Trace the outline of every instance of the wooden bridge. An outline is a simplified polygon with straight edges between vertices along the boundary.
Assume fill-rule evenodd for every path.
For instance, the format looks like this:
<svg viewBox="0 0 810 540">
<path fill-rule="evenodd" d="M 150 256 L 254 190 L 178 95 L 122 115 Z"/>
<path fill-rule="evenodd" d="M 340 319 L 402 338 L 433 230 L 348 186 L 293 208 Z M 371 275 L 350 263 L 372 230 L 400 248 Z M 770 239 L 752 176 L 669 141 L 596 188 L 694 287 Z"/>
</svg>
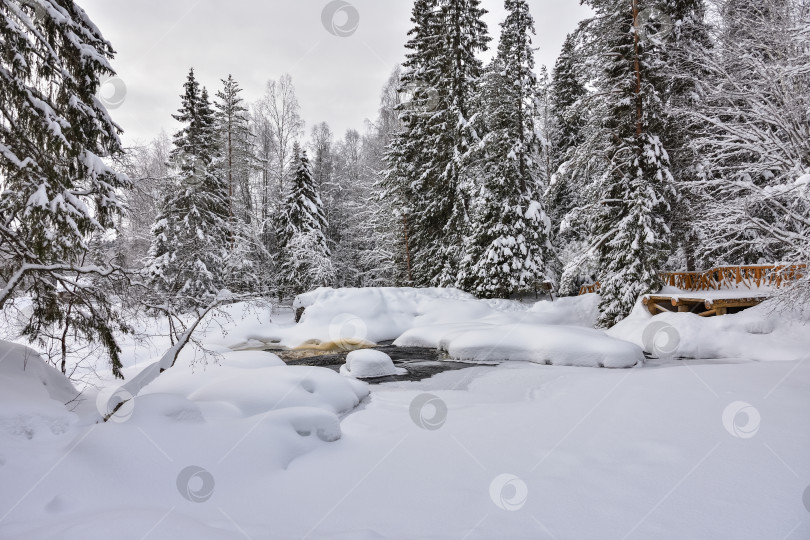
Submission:
<svg viewBox="0 0 810 540">
<path fill-rule="evenodd" d="M 665 312 L 691 312 L 702 316 L 725 315 L 729 309 L 737 310 L 756 305 L 773 295 L 774 290 L 800 279 L 806 273 L 806 264 L 791 264 L 789 265 L 768 265 L 722 266 L 705 271 L 689 272 L 664 272 L 660 274 L 664 283 L 664 288 L 660 293 L 644 295 L 642 301 L 652 315 Z M 580 294 L 595 292 L 599 289 L 599 282 L 580 287 Z"/>
</svg>

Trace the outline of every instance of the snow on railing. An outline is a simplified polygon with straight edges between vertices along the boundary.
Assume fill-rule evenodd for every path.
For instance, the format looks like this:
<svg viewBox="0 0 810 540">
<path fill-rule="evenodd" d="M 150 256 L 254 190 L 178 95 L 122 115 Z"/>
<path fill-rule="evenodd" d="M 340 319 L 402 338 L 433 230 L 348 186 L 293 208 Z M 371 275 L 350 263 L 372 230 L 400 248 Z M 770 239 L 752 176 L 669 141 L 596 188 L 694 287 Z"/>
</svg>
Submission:
<svg viewBox="0 0 810 540">
<path fill-rule="evenodd" d="M 662 272 L 661 276 L 665 285 L 684 290 L 702 291 L 744 287 L 750 289 L 765 287 L 772 287 L 779 288 L 784 284 L 792 282 L 802 278 L 806 270 L 806 264 L 791 264 L 789 265 L 756 265 L 726 266 L 716 267 L 706 271 L 692 272 Z"/>
<path fill-rule="evenodd" d="M 703 291 L 745 287 L 749 289 L 768 287 L 778 288 L 785 284 L 801 279 L 806 274 L 807 264 L 787 264 L 785 265 L 758 265 L 720 266 L 704 271 L 682 272 L 661 272 L 660 274 L 665 286 L 671 286 L 682 290 Z M 579 295 L 597 292 L 599 288 L 599 282 L 593 284 L 581 285 Z"/>
</svg>

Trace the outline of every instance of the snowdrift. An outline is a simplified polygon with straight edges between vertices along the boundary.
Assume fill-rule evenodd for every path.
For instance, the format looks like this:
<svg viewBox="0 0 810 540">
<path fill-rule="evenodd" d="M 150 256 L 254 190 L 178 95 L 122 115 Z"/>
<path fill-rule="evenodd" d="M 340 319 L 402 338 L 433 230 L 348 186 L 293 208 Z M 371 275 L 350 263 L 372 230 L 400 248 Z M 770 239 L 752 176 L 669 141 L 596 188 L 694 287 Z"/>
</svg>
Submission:
<svg viewBox="0 0 810 540">
<path fill-rule="evenodd" d="M 810 326 L 801 313 L 779 308 L 771 300 L 738 313 L 705 318 L 691 313 L 663 313 L 653 317 L 639 301 L 630 315 L 607 332 L 611 336 L 633 343 L 654 356 L 664 358 L 731 359 L 745 359 L 757 361 L 782 361 L 799 360 L 810 356 Z"/>
<path fill-rule="evenodd" d="M 506 360 L 527 361 L 547 364 L 594 367 L 630 367 L 643 363 L 643 353 L 637 345 L 609 337 L 603 332 L 592 328 L 597 315 L 598 298 L 593 296 L 573 297 L 530 305 L 508 300 L 482 300 L 456 289 L 371 288 L 359 289 L 341 289 L 321 288 L 296 298 L 294 306 L 305 308 L 300 324 L 277 333 L 282 343 L 291 347 L 354 348 L 393 339 L 395 345 L 431 347 L 443 350 L 454 359 L 468 361 L 497 361 Z"/>
<path fill-rule="evenodd" d="M 76 424 L 78 416 L 67 409 L 65 405 L 78 397 L 78 392 L 63 374 L 45 362 L 35 350 L 25 346 L 0 340 L 0 441 L 42 440 L 53 439 L 69 431 Z"/>
</svg>

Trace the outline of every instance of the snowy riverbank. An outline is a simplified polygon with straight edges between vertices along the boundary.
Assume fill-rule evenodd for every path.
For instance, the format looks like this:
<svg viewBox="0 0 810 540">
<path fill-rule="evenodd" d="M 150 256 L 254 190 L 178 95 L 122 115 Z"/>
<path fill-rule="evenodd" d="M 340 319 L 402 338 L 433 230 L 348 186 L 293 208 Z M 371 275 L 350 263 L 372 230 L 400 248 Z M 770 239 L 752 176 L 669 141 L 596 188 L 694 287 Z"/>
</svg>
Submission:
<svg viewBox="0 0 810 540">
<path fill-rule="evenodd" d="M 778 316 L 762 307 L 708 321 L 708 330 L 698 329 L 684 313 L 650 318 L 639 311 L 609 335 L 591 328 L 595 296 L 529 305 L 472 300 L 462 293 L 372 289 L 360 292 L 321 290 L 299 301 L 309 306 L 301 324 L 294 324 L 291 311 L 274 312 L 268 307 L 233 305 L 200 330 L 209 353 L 193 347 L 106 423 L 95 423 L 117 385 L 105 377 L 75 401 L 70 384 L 26 349 L 4 343 L 0 363 L 0 526 L 0 539 L 121 539 L 353 538 L 521 538 L 798 539 L 810 535 L 810 465 L 805 458 L 810 447 L 810 364 L 799 357 L 810 333 L 787 313 Z M 500 364 L 446 372 L 421 381 L 370 385 L 321 367 L 285 366 L 274 354 L 250 350 L 270 343 L 328 348 L 412 336 L 447 349 L 477 338 L 472 350 L 504 359 L 547 347 L 556 336 L 571 356 L 615 342 L 631 351 L 662 352 L 630 369 L 600 369 L 547 365 L 517 357 Z M 157 332 L 153 339 L 125 342 L 125 374 L 130 378 L 164 346 Z M 684 360 L 671 358 L 689 342 L 708 344 L 710 339 L 727 347 L 698 352 L 729 352 L 725 359 Z"/>
</svg>

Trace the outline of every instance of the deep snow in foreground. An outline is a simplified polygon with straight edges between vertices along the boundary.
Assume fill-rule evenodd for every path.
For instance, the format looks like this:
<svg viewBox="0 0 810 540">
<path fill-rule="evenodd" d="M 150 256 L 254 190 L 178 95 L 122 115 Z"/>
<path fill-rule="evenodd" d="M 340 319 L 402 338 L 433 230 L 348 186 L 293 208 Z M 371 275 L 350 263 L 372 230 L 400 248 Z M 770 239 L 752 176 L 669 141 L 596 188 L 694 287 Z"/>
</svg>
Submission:
<svg viewBox="0 0 810 540">
<path fill-rule="evenodd" d="M 116 395 L 117 384 L 105 378 L 100 391 L 89 388 L 81 394 L 30 349 L 0 341 L 0 538 L 18 540 L 321 538 L 372 539 L 388 538 L 711 539 L 802 539 L 810 537 L 810 363 L 805 361 L 810 331 L 788 313 L 773 313 L 764 306 L 696 324 L 687 313 L 650 317 L 640 309 L 609 334 L 589 328 L 596 295 L 531 306 L 471 300 L 456 291 L 371 290 L 363 292 L 322 290 L 300 300 L 310 306 L 300 325 L 265 308 L 236 304 L 201 329 L 208 353 L 194 347 L 104 423 L 96 423 Z M 480 359 L 512 359 L 499 365 L 446 372 L 424 381 L 373 386 L 320 367 L 286 366 L 273 354 L 251 350 L 271 341 L 327 348 L 402 337 Z M 604 362 L 624 348 L 635 356 L 642 347 L 661 359 L 623 362 L 632 369 L 604 369 L 543 365 L 547 356 L 563 349 L 565 362 L 579 354 Z M 161 352 L 162 338 L 128 342 L 124 352 L 129 378 Z M 672 359 L 687 352 L 725 357 L 724 361 Z"/>
</svg>

